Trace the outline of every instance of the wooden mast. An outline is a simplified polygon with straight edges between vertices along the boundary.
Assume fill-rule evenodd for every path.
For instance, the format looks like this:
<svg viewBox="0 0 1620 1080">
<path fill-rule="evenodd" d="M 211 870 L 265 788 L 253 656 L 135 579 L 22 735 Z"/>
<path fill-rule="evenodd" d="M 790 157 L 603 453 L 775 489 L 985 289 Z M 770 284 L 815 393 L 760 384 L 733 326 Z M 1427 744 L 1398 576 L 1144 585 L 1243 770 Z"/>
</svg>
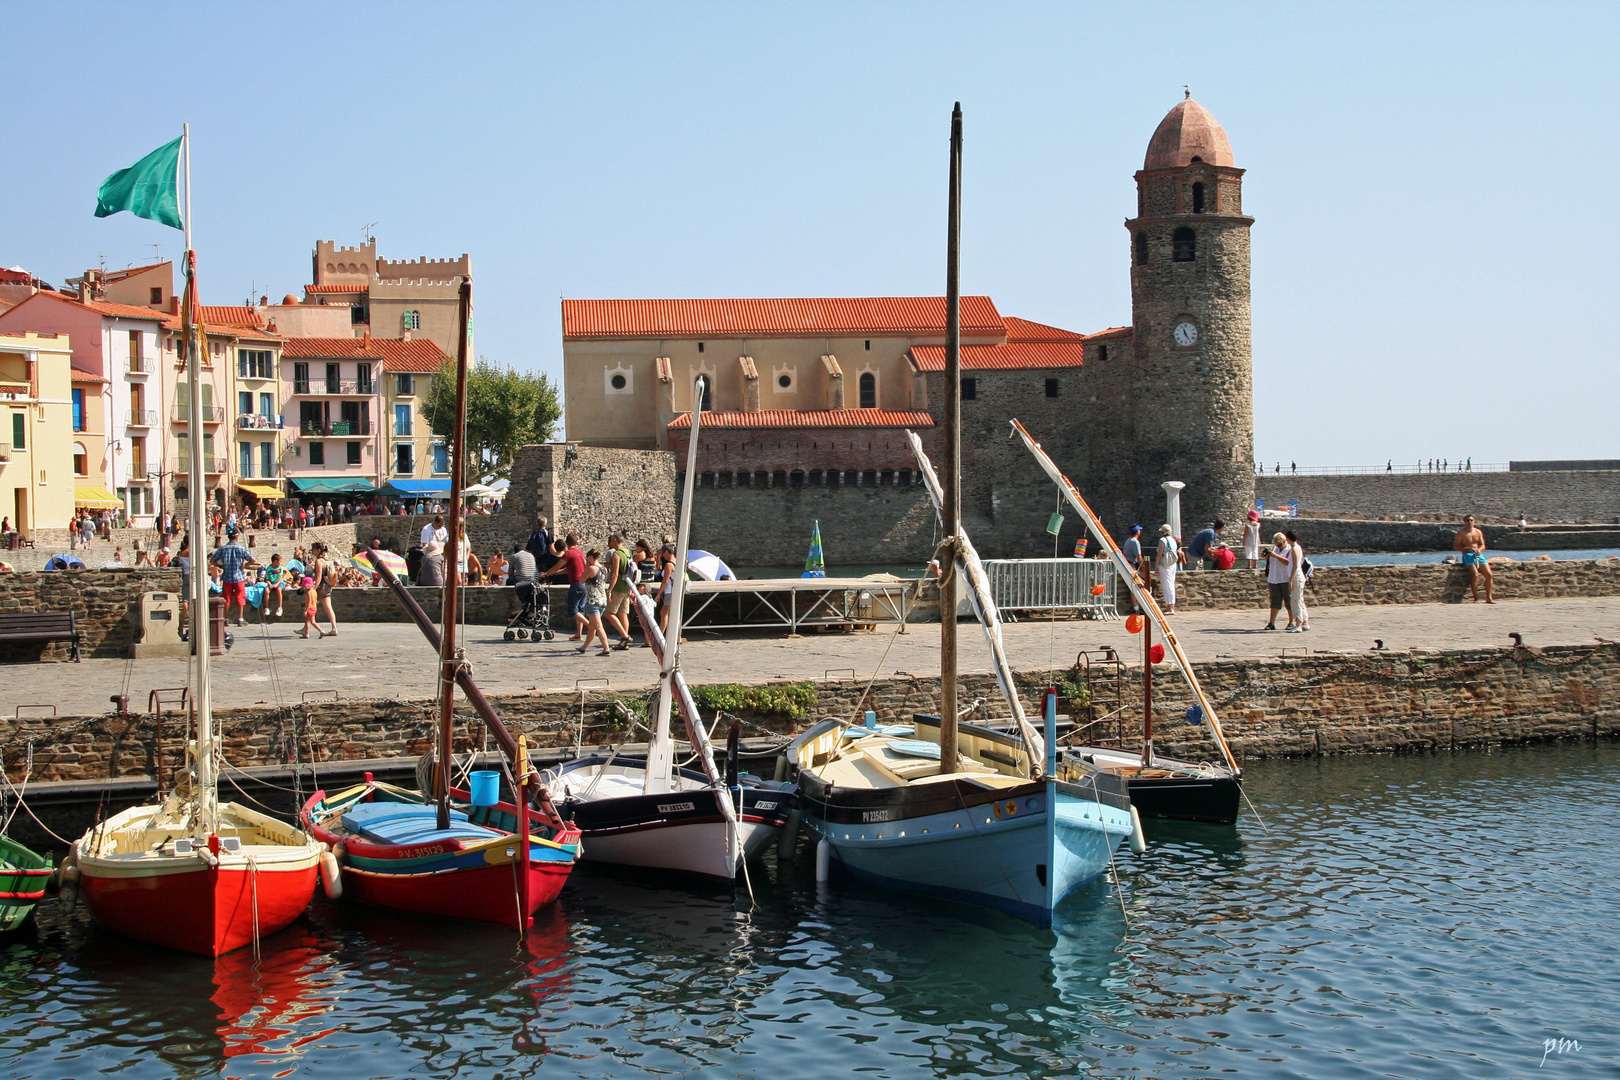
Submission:
<svg viewBox="0 0 1620 1080">
<path fill-rule="evenodd" d="M 458 343 L 455 406 L 451 432 L 452 457 L 443 596 L 441 615 L 439 714 L 435 756 L 434 793 L 437 804 L 437 828 L 449 829 L 449 797 L 454 696 L 460 662 L 456 640 L 460 577 L 459 558 L 463 528 L 461 503 L 467 457 L 465 432 L 468 367 L 468 344 L 471 307 L 471 283 L 468 275 L 461 282 L 459 307 L 461 319 Z M 514 780 L 521 783 L 526 772 L 526 762 L 514 762 Z M 521 788 L 517 797 L 525 797 Z"/>
<path fill-rule="evenodd" d="M 947 255 L 945 431 L 942 452 L 942 527 L 947 548 L 942 559 L 940 589 L 941 621 L 941 681 L 940 772 L 945 775 L 957 771 L 958 670 L 956 608 L 957 588 L 956 567 L 960 526 L 960 295 L 959 282 L 960 182 L 962 143 L 962 113 L 959 102 L 953 107 L 950 146 Z"/>
</svg>

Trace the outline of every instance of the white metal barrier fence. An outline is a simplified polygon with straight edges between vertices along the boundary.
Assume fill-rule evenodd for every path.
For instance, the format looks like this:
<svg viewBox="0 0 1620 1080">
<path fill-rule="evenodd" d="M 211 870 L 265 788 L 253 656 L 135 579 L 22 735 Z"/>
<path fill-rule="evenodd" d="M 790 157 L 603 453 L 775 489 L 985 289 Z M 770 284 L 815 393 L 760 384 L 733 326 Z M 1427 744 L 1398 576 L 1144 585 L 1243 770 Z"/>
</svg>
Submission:
<svg viewBox="0 0 1620 1080">
<path fill-rule="evenodd" d="M 1047 559 L 987 560 L 984 564 L 992 598 L 1003 615 L 1021 611 L 1076 612 L 1083 618 L 1117 619 L 1118 582 L 1116 569 L 1109 560 L 1064 558 Z"/>
</svg>

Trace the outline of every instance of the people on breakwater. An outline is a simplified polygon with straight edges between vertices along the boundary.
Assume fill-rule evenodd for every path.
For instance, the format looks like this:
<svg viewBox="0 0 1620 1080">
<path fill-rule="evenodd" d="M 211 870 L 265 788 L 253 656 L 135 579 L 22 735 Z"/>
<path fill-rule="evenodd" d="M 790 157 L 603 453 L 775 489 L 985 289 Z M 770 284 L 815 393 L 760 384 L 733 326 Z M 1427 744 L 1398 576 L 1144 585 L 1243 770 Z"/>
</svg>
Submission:
<svg viewBox="0 0 1620 1080">
<path fill-rule="evenodd" d="M 1494 576 L 1485 556 L 1486 544 L 1484 533 L 1477 527 L 1474 515 L 1466 515 L 1463 520 L 1464 527 L 1457 532 L 1454 541 L 1454 549 L 1461 553 L 1461 563 L 1468 570 L 1470 587 L 1473 602 L 1479 602 L 1479 585 L 1482 578 L 1485 585 L 1485 603 L 1494 604 Z"/>
<path fill-rule="evenodd" d="M 1180 565 L 1185 562 L 1186 556 L 1172 533 L 1172 526 L 1167 523 L 1161 525 L 1155 560 L 1165 614 L 1175 614 L 1176 586 L 1176 573 Z"/>
<path fill-rule="evenodd" d="M 1267 632 L 1276 630 L 1275 622 L 1279 611 L 1286 608 L 1289 614 L 1288 629 L 1293 629 L 1294 615 L 1291 596 L 1291 579 L 1290 554 L 1286 534 L 1277 531 L 1272 538 L 1272 547 L 1266 551 L 1267 576 L 1270 611 L 1268 622 L 1264 628 Z"/>
</svg>

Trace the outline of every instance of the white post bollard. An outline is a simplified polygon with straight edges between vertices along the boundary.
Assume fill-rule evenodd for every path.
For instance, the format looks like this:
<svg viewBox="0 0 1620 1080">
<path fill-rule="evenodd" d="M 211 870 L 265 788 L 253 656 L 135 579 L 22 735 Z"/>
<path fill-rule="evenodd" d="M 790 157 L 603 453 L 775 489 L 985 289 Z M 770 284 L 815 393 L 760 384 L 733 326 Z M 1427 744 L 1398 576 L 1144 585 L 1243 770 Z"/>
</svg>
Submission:
<svg viewBox="0 0 1620 1080">
<path fill-rule="evenodd" d="M 830 844 L 824 839 L 819 839 L 816 847 L 815 868 L 815 880 L 819 883 L 828 881 L 830 871 L 830 855 L 831 851 Z"/>
<path fill-rule="evenodd" d="M 1166 522 L 1171 525 L 1172 533 L 1179 543 L 1183 535 L 1180 516 L 1180 494 L 1186 485 L 1179 481 L 1167 481 L 1160 485 L 1166 494 L 1167 506 Z"/>
</svg>

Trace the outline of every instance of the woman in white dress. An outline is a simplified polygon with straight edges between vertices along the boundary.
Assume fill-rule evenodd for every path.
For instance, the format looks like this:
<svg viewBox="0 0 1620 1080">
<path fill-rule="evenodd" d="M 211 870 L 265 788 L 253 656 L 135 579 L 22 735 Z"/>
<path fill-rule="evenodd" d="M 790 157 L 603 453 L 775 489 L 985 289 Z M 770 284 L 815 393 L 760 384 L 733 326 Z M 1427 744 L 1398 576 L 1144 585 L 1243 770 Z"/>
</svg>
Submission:
<svg viewBox="0 0 1620 1080">
<path fill-rule="evenodd" d="M 1261 535 L 1258 512 L 1251 510 L 1248 514 L 1242 537 L 1243 556 L 1246 569 L 1253 569 L 1259 566 L 1260 556 L 1260 539 Z"/>
<path fill-rule="evenodd" d="M 1293 612 L 1294 625 L 1290 628 L 1298 632 L 1310 630 L 1307 608 L 1304 599 L 1304 590 L 1306 583 L 1304 568 L 1304 554 L 1295 534 L 1287 530 L 1284 534 L 1289 546 L 1290 596 Z"/>
<path fill-rule="evenodd" d="M 1176 572 L 1183 555 L 1168 523 L 1160 526 L 1160 537 L 1157 548 L 1155 564 L 1160 585 L 1164 614 L 1174 614 L 1176 598 Z"/>
</svg>

